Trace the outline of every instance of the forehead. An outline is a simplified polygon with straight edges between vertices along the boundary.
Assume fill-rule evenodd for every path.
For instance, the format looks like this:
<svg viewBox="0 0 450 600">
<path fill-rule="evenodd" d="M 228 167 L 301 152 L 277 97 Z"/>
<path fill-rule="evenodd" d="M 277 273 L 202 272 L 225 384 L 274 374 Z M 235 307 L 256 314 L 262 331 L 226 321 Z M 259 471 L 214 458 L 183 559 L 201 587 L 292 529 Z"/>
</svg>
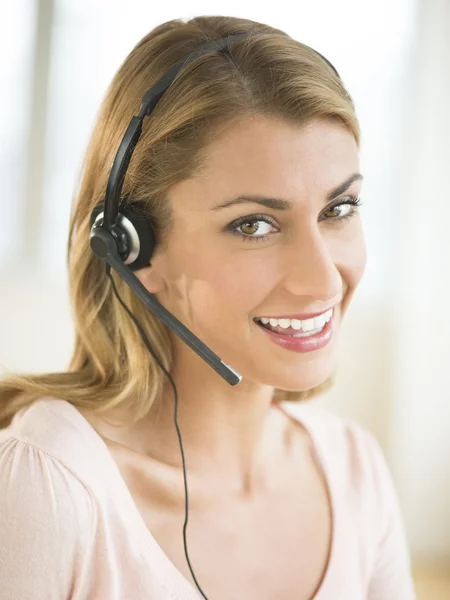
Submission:
<svg viewBox="0 0 450 600">
<path fill-rule="evenodd" d="M 320 163 L 322 168 L 324 162 L 347 162 L 358 158 L 358 149 L 352 134 L 342 125 L 335 120 L 315 120 L 301 126 L 275 118 L 257 116 L 246 118 L 231 127 L 206 148 L 203 154 L 203 174 L 210 172 L 220 173 L 232 169 L 234 173 L 257 171 L 261 176 L 261 168 L 276 167 L 286 169 L 313 168 L 315 163 Z"/>
<path fill-rule="evenodd" d="M 257 116 L 246 118 L 230 127 L 205 148 L 202 154 L 202 167 L 192 179 L 182 182 L 177 186 L 182 195 L 188 195 L 183 200 L 184 206 L 196 209 L 217 203 L 218 198 L 232 194 L 270 194 L 295 200 L 300 195 L 326 193 L 340 184 L 352 174 L 359 171 L 359 153 L 355 139 L 347 129 L 335 120 L 316 120 L 300 126 L 272 117 Z"/>
</svg>

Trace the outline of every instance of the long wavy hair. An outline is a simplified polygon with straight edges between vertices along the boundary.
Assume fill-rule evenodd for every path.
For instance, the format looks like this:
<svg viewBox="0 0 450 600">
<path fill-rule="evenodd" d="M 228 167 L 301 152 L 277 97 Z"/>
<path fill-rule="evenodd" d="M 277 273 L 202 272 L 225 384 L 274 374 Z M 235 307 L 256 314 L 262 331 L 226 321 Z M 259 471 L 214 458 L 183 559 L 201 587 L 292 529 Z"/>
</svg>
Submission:
<svg viewBox="0 0 450 600">
<path fill-rule="evenodd" d="M 117 407 L 126 414 L 127 422 L 133 422 L 145 415 L 162 392 L 166 377 L 146 348 L 134 324 L 115 297 L 103 263 L 90 251 L 89 240 L 91 210 L 103 198 L 110 168 L 120 141 L 132 116 L 138 112 L 143 95 L 177 60 L 195 50 L 206 41 L 244 32 L 252 34 L 233 45 L 229 52 L 208 52 L 186 66 L 163 96 L 150 117 L 144 121 L 143 132 L 132 158 L 122 191 L 155 223 L 159 243 L 165 245 L 171 226 L 171 211 L 167 197 L 171 186 L 193 175 L 200 164 L 201 153 L 223 130 L 245 116 L 257 114 L 280 118 L 300 126 L 316 118 L 337 119 L 353 136 L 360 147 L 360 129 L 351 97 L 330 66 L 312 50 L 280 30 L 251 20 L 224 16 L 199 16 L 188 20 L 176 19 L 157 26 L 134 47 L 113 78 L 100 109 L 85 156 L 80 184 L 72 205 L 67 253 L 70 297 L 75 329 L 74 349 L 67 371 L 32 375 L 8 373 L 0 382 L 0 428 L 8 427 L 16 412 L 42 397 L 63 399 L 80 408 L 104 414 Z M 167 370 L 171 369 L 172 351 L 168 330 L 142 303 L 122 281 L 117 280 L 117 291 L 139 322 Z M 335 381 L 334 373 L 318 387 L 300 392 L 274 391 L 274 400 L 302 401 L 327 391 Z"/>
</svg>

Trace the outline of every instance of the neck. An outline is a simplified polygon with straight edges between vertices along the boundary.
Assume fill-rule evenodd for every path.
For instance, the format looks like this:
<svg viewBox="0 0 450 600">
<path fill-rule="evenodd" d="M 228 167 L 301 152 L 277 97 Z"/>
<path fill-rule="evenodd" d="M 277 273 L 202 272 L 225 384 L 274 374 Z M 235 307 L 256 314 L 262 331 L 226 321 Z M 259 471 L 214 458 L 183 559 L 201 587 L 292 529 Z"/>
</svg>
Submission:
<svg viewBox="0 0 450 600">
<path fill-rule="evenodd" d="M 273 388 L 243 380 L 236 386 L 230 386 L 200 359 L 193 361 L 192 354 L 182 353 L 186 360 L 176 360 L 171 373 L 178 392 L 178 420 L 189 477 L 208 482 L 208 486 L 228 492 L 246 496 L 267 488 L 271 475 L 276 472 L 283 450 L 284 429 L 286 425 L 283 415 L 272 407 Z M 175 401 L 173 389 L 168 378 L 162 396 L 155 404 L 145 418 L 123 433 L 120 442 L 164 465 L 181 470 L 182 462 L 179 440 L 174 421 Z"/>
</svg>

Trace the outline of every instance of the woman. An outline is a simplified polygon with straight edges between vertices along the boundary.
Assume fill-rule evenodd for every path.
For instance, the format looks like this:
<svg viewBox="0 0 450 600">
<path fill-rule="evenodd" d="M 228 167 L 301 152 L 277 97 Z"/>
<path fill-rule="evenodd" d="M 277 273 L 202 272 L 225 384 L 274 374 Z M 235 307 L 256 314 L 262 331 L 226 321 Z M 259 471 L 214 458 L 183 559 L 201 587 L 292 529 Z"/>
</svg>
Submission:
<svg viewBox="0 0 450 600">
<path fill-rule="evenodd" d="M 0 538 L 0 584 L 3 600 L 23 598 L 111 600 L 130 599 L 299 600 L 410 600 L 414 595 L 402 520 L 390 475 L 378 443 L 365 429 L 314 405 L 304 404 L 294 411 L 285 401 L 302 403 L 332 386 L 339 328 L 365 268 L 366 253 L 358 205 L 362 177 L 359 172 L 359 128 L 352 101 L 336 71 L 325 58 L 277 29 L 253 21 L 227 17 L 198 17 L 186 22 L 177 19 L 159 26 L 137 44 L 118 71 L 106 96 L 88 149 L 82 181 L 71 217 L 68 260 L 76 333 L 75 348 L 68 372 L 6 378 L 0 385 Z M 116 272 L 105 276 L 105 265 L 89 248 L 93 217 L 105 194 L 109 173 L 121 139 L 147 90 L 177 62 L 206 42 L 242 32 L 248 34 L 223 52 L 207 51 L 184 68 L 146 120 L 123 182 L 122 200 L 153 224 L 157 242 L 150 259 L 134 271 L 141 285 L 196 336 L 241 375 L 241 383 L 231 386 L 169 327 L 156 317 Z M 189 526 L 186 538 L 186 507 L 185 468 L 188 482 Z M 173 423 L 174 390 L 179 422 Z"/>
</svg>

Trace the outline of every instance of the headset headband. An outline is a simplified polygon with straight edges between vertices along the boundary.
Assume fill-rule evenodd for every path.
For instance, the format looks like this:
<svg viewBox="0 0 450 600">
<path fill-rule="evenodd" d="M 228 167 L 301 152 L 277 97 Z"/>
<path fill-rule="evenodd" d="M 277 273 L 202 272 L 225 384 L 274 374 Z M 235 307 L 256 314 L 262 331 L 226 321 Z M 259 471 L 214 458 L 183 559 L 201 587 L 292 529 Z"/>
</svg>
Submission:
<svg viewBox="0 0 450 600">
<path fill-rule="evenodd" d="M 223 38 L 208 41 L 198 49 L 176 62 L 157 82 L 152 88 L 147 91 L 142 100 L 138 116 L 133 116 L 124 135 L 113 163 L 109 177 L 105 197 L 103 226 L 108 229 L 113 225 L 118 214 L 121 194 L 125 174 L 133 153 L 142 131 L 142 123 L 145 117 L 150 114 L 166 90 L 172 83 L 181 69 L 203 53 L 213 49 L 222 49 L 230 45 L 234 41 L 248 36 L 248 34 L 237 34 Z"/>
</svg>

